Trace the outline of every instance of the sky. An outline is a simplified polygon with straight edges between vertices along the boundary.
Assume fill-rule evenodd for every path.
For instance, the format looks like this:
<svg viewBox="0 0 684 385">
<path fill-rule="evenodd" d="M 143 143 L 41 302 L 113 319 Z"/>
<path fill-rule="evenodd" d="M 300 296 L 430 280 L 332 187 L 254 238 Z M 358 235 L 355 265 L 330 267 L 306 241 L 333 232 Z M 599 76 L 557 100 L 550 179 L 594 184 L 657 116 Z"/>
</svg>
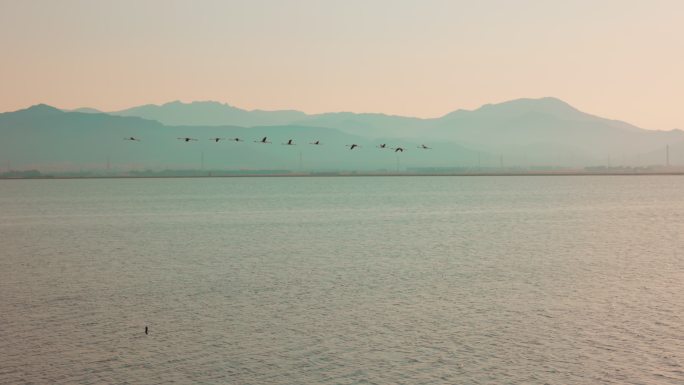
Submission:
<svg viewBox="0 0 684 385">
<path fill-rule="evenodd" d="M 246 109 L 294 109 L 312 113 L 339 111 L 372 112 L 421 117 L 438 117 L 457 109 L 473 109 L 482 105 L 525 97 L 557 97 L 588 113 L 623 120 L 647 129 L 684 129 L 684 0 L 583 0 L 563 1 L 541 0 L 249 0 L 241 1 L 219 0 L 0 0 L 0 111 L 14 111 L 40 102 L 67 109 L 89 107 L 111 112 L 138 105 L 182 101 L 216 100 Z"/>
</svg>

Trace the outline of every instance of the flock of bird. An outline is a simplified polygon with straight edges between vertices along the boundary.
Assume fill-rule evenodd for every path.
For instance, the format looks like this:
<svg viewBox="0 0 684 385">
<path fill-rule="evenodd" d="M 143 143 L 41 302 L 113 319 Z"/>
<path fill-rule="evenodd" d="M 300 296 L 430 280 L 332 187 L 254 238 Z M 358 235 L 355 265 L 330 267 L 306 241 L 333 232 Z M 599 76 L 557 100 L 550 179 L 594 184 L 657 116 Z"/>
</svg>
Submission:
<svg viewBox="0 0 684 385">
<path fill-rule="evenodd" d="M 237 142 L 244 142 L 244 140 L 238 137 L 232 138 L 226 138 L 215 137 L 208 139 L 217 143 L 223 140 Z M 395 152 L 403 152 L 407 150 L 403 147 L 389 147 L 384 143 L 375 147 L 382 149 L 391 149 Z M 255 143 L 266 144 L 271 144 L 272 142 L 268 141 L 268 137 L 264 137 L 259 140 L 254 140 Z M 198 139 L 190 137 L 179 137 L 176 139 L 186 142 L 194 141 L 198 141 Z M 290 139 L 286 142 L 280 144 L 289 146 L 296 145 L 294 139 Z M 350 144 L 345 146 L 350 148 L 350 150 L 354 150 L 356 148 L 360 148 L 361 146 L 357 144 Z M 138 138 L 134 137 L 128 137 L 123 140 L 132 141 L 142 141 Z M 422 144 L 416 148 L 426 150 L 432 149 L 424 144 Z M 309 142 L 310 145 L 323 145 L 319 140 L 313 142 Z"/>
</svg>

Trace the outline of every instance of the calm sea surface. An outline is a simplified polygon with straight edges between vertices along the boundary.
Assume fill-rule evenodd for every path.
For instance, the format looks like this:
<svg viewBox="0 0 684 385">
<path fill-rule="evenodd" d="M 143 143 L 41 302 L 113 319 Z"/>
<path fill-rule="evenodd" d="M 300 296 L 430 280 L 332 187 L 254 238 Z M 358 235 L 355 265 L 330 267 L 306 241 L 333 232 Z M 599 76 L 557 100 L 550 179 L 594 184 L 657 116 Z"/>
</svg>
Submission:
<svg viewBox="0 0 684 385">
<path fill-rule="evenodd" d="M 684 384 L 684 176 L 591 177 L 392 177 L 64 180 L 0 181 L 0 383 L 276 384 Z"/>
</svg>

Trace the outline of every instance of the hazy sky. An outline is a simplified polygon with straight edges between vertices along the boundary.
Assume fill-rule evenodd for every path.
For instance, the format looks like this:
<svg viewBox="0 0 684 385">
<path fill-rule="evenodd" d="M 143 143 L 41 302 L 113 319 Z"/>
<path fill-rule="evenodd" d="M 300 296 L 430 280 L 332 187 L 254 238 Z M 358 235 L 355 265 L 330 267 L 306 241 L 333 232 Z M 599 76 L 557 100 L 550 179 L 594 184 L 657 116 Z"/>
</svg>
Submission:
<svg viewBox="0 0 684 385">
<path fill-rule="evenodd" d="M 473 109 L 483 104 L 524 97 L 556 96 L 587 112 L 654 129 L 684 128 L 684 0 L 557 0 L 443 0 L 310 0 L 180 1 L 163 0 L 61 1 L 0 0 L 0 111 L 14 110 L 41 102 L 66 109 L 86 106 L 115 111 L 135 105 L 173 101 L 216 100 L 247 109 L 296 109 L 311 113 L 334 111 L 377 112 L 434 118 L 459 108 Z"/>
</svg>

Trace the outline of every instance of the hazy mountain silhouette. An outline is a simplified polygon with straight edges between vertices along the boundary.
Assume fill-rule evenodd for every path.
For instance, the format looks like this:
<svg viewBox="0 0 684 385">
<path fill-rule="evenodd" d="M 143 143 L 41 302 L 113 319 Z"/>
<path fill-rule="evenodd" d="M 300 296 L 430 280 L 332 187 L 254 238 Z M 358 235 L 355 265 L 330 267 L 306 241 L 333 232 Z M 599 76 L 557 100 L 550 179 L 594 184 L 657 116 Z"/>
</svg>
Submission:
<svg viewBox="0 0 684 385">
<path fill-rule="evenodd" d="M 424 128 L 439 127 L 447 129 L 455 124 L 472 124 L 491 126 L 507 123 L 524 118 L 549 118 L 548 124 L 553 120 L 591 123 L 633 131 L 641 131 L 638 127 L 619 121 L 605 119 L 584 113 L 558 99 L 548 97 L 537 99 L 521 99 L 495 104 L 487 104 L 473 111 L 458 110 L 439 118 L 427 119 L 372 113 L 339 112 L 308 115 L 299 111 L 290 110 L 272 111 L 254 110 L 250 111 L 211 101 L 185 103 L 176 101 L 160 105 L 146 105 L 109 113 L 110 115 L 134 116 L 158 121 L 167 125 L 229 125 L 246 127 L 260 125 L 285 125 L 292 124 L 321 127 L 328 127 L 371 136 L 381 136 L 389 134 L 393 136 L 416 136 Z M 85 108 L 74 111 L 79 112 L 101 112 L 91 108 Z"/>
<path fill-rule="evenodd" d="M 297 111 L 268 111 L 256 110 L 248 111 L 225 104 L 211 101 L 185 103 L 176 101 L 160 105 L 146 105 L 110 113 L 111 115 L 128 116 L 134 116 L 158 121 L 167 125 L 224 126 L 229 125 L 246 127 L 264 125 L 285 125 L 304 118 L 307 114 Z"/>
<path fill-rule="evenodd" d="M 189 125 L 222 126 L 228 125 L 244 127 L 278 125 L 293 125 L 336 128 L 349 133 L 362 135 L 370 137 L 393 136 L 410 136 L 410 132 L 405 132 L 406 135 L 400 135 L 401 132 L 419 128 L 424 119 L 381 114 L 341 112 L 308 115 L 303 112 L 292 110 L 267 111 L 263 110 L 246 110 L 213 101 L 206 101 L 186 103 L 176 101 L 158 105 L 146 105 L 108 113 L 109 115 L 132 116 L 155 120 L 167 125 Z M 97 110 L 85 107 L 82 112 L 92 112 Z"/>
<path fill-rule="evenodd" d="M 384 169 L 393 170 L 397 168 L 396 155 L 375 148 L 380 142 L 409 149 L 399 157 L 400 167 L 498 167 L 502 164 L 507 167 L 621 165 L 641 165 L 664 164 L 665 145 L 671 145 L 671 164 L 683 163 L 684 131 L 656 131 L 644 130 L 627 123 L 586 114 L 555 98 L 517 100 L 483 106 L 473 111 L 459 110 L 435 119 L 423 119 L 377 114 L 333 113 L 310 115 L 295 111 L 249 111 L 214 102 L 168 103 L 161 106 L 143 106 L 108 114 L 87 109 L 82 112 L 64 112 L 46 105 L 38 105 L 24 110 L 0 114 L 0 156 L 14 165 L 62 165 L 66 167 L 103 167 L 108 156 L 117 167 L 198 168 L 203 151 L 206 167 L 239 168 L 298 169 L 301 150 L 303 168 L 316 170 L 351 169 L 365 170 Z M 207 138 L 241 136 L 247 143 L 210 143 Z M 273 145 L 258 145 L 251 141 L 268 135 Z M 175 137 L 198 137 L 198 143 L 181 143 Z M 344 145 L 353 143 L 362 145 L 361 151 L 350 152 Z M 423 142 L 434 149 L 423 152 L 415 147 Z M 123 137 L 140 136 L 141 142 L 124 142 Z M 317 147 L 307 145 L 312 140 L 321 140 L 325 146 Z M 294 139 L 298 146 L 280 146 L 289 139 Z"/>
<path fill-rule="evenodd" d="M 97 113 L 64 112 L 49 106 L 39 105 L 24 110 L 0 114 L 0 134 L 3 138 L 0 147 L 1 161 L 9 161 L 17 168 L 51 170 L 106 169 L 108 161 L 114 169 L 122 170 L 151 168 L 160 169 L 200 169 L 203 156 L 205 168 L 224 169 L 283 169 L 298 170 L 300 166 L 308 170 L 374 170 L 379 169 L 396 170 L 397 156 L 389 150 L 381 151 L 374 147 L 378 142 L 330 128 L 291 125 L 243 127 L 231 126 L 166 126 L 156 121 L 133 117 L 126 117 Z M 473 152 L 451 143 L 435 147 L 434 151 L 421 154 L 416 150 L 402 154 L 402 167 L 453 166 L 454 161 L 463 163 L 473 158 Z M 210 141 L 212 137 L 239 137 L 246 141 L 239 143 L 226 141 L 217 143 Z M 395 139 L 386 141 L 394 146 L 415 147 L 415 143 Z M 177 140 L 178 137 L 194 137 L 199 141 L 187 143 Z M 257 144 L 252 141 L 268 136 L 271 144 Z M 361 149 L 350 151 L 345 144 L 360 143 Z M 295 139 L 296 146 L 281 145 L 289 139 Z M 141 142 L 130 142 L 123 139 L 131 136 L 139 138 Z M 323 144 L 319 146 L 309 145 L 313 140 L 320 140 Z"/>
<path fill-rule="evenodd" d="M 428 136 L 469 144 L 473 147 L 501 153 L 511 152 L 515 149 L 535 144 L 559 148 L 556 164 L 563 159 L 574 158 L 579 154 L 584 154 L 581 163 L 586 163 L 591 160 L 599 162 L 608 157 L 636 157 L 640 154 L 663 147 L 667 144 L 684 139 L 681 130 L 663 131 L 645 130 L 621 121 L 606 119 L 581 112 L 561 100 L 552 98 L 521 99 L 494 105 L 486 105 L 474 111 L 459 110 L 433 121 Z"/>
<path fill-rule="evenodd" d="M 556 98 L 547 97 L 536 99 L 519 99 L 496 104 L 487 104 L 475 110 L 458 110 L 438 118 L 426 119 L 380 114 L 342 112 L 309 115 L 296 111 L 248 111 L 215 102 L 198 102 L 186 104 L 178 102 L 168 103 L 161 106 L 143 106 L 116 113 L 158 120 L 166 124 L 205 125 L 290 125 L 334 128 L 347 133 L 368 138 L 402 138 L 412 141 L 438 141 L 454 142 L 477 151 L 505 155 L 518 163 L 584 165 L 604 163 L 606 159 L 620 159 L 634 164 L 648 153 L 660 151 L 669 143 L 675 143 L 684 139 L 684 134 L 680 130 L 664 131 L 645 130 L 622 121 L 607 119 L 585 113 Z"/>
</svg>

